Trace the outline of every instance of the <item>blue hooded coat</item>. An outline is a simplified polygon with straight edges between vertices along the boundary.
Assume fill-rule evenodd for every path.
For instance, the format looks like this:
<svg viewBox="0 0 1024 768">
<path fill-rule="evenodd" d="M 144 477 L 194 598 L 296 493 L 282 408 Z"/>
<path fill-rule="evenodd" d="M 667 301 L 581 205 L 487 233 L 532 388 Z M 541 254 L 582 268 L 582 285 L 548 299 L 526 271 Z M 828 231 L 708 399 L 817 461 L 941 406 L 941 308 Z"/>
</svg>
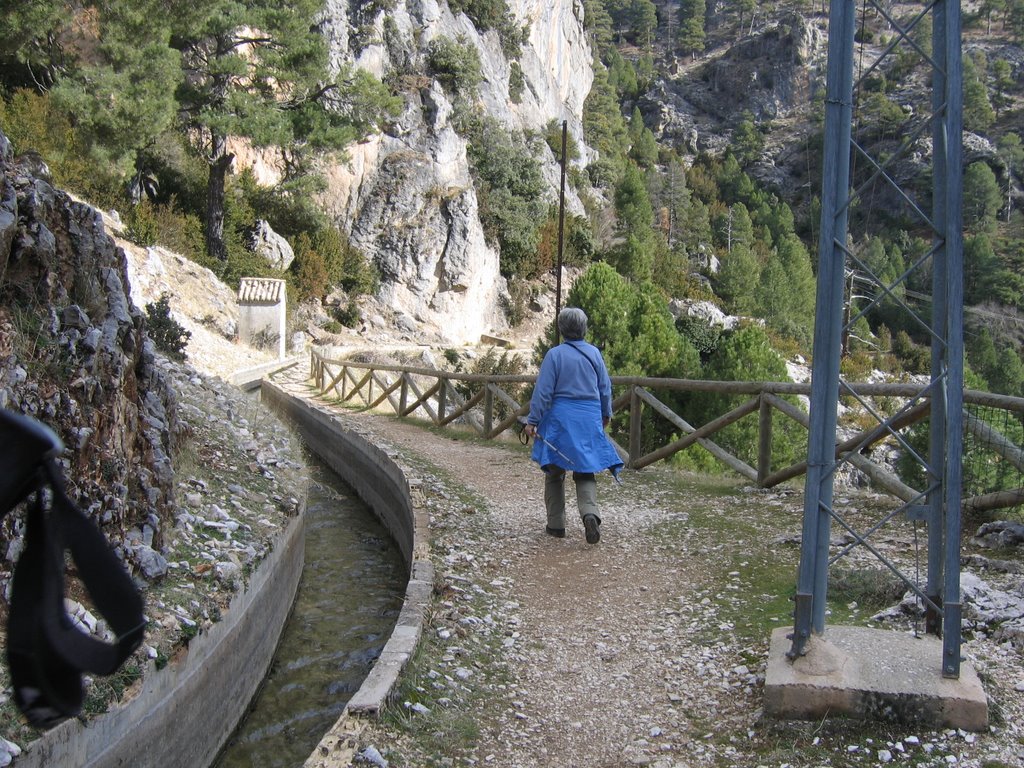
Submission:
<svg viewBox="0 0 1024 768">
<path fill-rule="evenodd" d="M 527 423 L 537 426 L 537 434 L 532 451 L 532 458 L 545 470 L 550 464 L 579 473 L 598 473 L 608 468 L 615 476 L 624 465 L 604 430 L 604 422 L 611 417 L 611 381 L 600 351 L 584 340 L 567 340 L 548 351 L 543 360 L 532 398 Z"/>
</svg>

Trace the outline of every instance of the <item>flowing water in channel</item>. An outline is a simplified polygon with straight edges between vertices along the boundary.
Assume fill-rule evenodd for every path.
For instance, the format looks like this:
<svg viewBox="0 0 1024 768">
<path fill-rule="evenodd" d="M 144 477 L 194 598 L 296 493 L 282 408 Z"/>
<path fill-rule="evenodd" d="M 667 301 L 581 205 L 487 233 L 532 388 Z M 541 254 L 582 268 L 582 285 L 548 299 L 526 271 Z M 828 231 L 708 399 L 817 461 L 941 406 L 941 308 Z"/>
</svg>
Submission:
<svg viewBox="0 0 1024 768">
<path fill-rule="evenodd" d="M 308 500 L 304 568 L 292 614 L 285 627 L 269 674 L 251 709 L 214 766 L 218 768 L 295 768 L 302 765 L 362 682 L 389 637 L 401 606 L 407 575 L 399 550 L 373 514 L 338 476 L 325 467 L 313 468 Z"/>
</svg>

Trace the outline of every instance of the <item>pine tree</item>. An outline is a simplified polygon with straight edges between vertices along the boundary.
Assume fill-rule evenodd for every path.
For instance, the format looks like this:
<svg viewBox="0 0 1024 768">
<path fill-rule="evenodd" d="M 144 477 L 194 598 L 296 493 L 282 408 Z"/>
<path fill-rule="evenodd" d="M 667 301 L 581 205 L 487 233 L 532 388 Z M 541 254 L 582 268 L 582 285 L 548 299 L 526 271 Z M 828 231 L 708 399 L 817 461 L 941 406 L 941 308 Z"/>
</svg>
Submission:
<svg viewBox="0 0 1024 768">
<path fill-rule="evenodd" d="M 694 56 L 704 50 L 706 37 L 705 24 L 706 4 L 705 0 L 680 0 L 680 24 L 677 39 L 679 48 L 685 53 L 689 53 Z"/>
<path fill-rule="evenodd" d="M 724 336 L 704 368 L 703 378 L 722 381 L 789 381 L 785 360 L 773 349 L 765 330 L 755 325 L 746 325 Z M 716 433 L 715 441 L 749 463 L 755 463 L 757 456 L 758 434 L 757 418 L 748 416 Z M 794 422 L 787 419 L 776 420 L 772 433 L 772 449 L 773 465 L 784 466 L 794 460 L 806 447 L 806 432 Z M 695 426 L 704 424 L 736 407 L 749 396 L 732 395 L 707 392 L 695 394 L 687 416 Z"/>
<path fill-rule="evenodd" d="M 1000 277 L 999 262 L 993 248 L 991 238 L 985 233 L 964 238 L 963 255 L 964 264 L 963 266 L 964 300 L 967 305 L 981 303 L 990 299 Z"/>
<path fill-rule="evenodd" d="M 720 257 L 721 267 L 714 279 L 716 292 L 723 300 L 731 312 L 748 314 L 754 311 L 756 304 L 755 290 L 759 280 L 760 268 L 753 249 L 753 229 L 746 207 L 741 203 L 736 203 L 721 216 L 719 237 L 724 241 L 724 249 Z"/>
<path fill-rule="evenodd" d="M 983 327 L 976 337 L 970 339 L 969 343 L 965 346 L 971 367 L 985 380 L 987 387 L 990 379 L 996 371 L 999 360 L 999 356 L 991 332 L 988 328 Z"/>
<path fill-rule="evenodd" d="M 619 218 L 620 228 L 624 233 L 644 234 L 651 229 L 653 218 L 653 211 L 642 173 L 636 165 L 629 163 L 626 168 L 620 181 L 615 190 L 615 207 Z"/>
<path fill-rule="evenodd" d="M 700 375 L 700 363 L 699 356 L 692 344 L 676 330 L 673 318 L 667 307 L 663 294 L 658 287 L 647 281 L 637 285 L 635 290 L 631 332 L 634 342 L 630 347 L 633 369 L 640 375 L 663 377 L 691 378 Z"/>
<path fill-rule="evenodd" d="M 658 161 L 658 145 L 652 131 L 645 126 L 642 116 L 638 108 L 635 108 L 629 124 L 629 131 L 632 142 L 629 153 L 630 158 L 634 160 L 640 168 L 651 169 Z"/>
<path fill-rule="evenodd" d="M 628 133 L 626 123 L 620 111 L 616 94 L 608 79 L 608 70 L 602 65 L 595 63 L 594 78 L 590 91 L 584 103 L 583 116 L 584 137 L 588 145 L 598 150 L 603 161 L 610 164 L 617 169 L 628 143 Z"/>
<path fill-rule="evenodd" d="M 602 0 L 583 0 L 584 14 L 584 25 L 593 42 L 596 57 L 603 60 L 604 54 L 614 46 L 614 34 L 612 28 L 612 20 Z"/>
<path fill-rule="evenodd" d="M 234 157 L 227 146 L 231 138 L 245 139 L 257 147 L 286 147 L 287 172 L 294 180 L 308 173 L 307 156 L 313 152 L 340 148 L 361 135 L 353 115 L 352 95 L 379 108 L 380 112 L 366 120 L 364 129 L 398 106 L 372 80 L 345 70 L 333 82 L 328 76 L 326 43 L 314 24 L 321 5 L 315 0 L 296 0 L 284 4 L 270 0 L 214 0 L 183 5 L 173 20 L 174 44 L 181 51 L 184 79 L 177 96 L 187 132 L 198 140 L 209 168 L 206 201 L 206 243 L 210 256 L 226 262 L 225 221 L 225 182 Z"/>
<path fill-rule="evenodd" d="M 631 343 L 630 316 L 634 301 L 629 284 L 623 276 L 617 273 L 613 267 L 605 263 L 598 262 L 593 264 L 577 279 L 569 293 L 565 305 L 581 307 L 588 316 L 588 339 L 594 344 L 602 348 L 610 372 L 617 374 L 630 359 L 629 348 Z"/>
<path fill-rule="evenodd" d="M 1002 204 L 1003 197 L 994 173 L 986 162 L 976 161 L 968 166 L 964 173 L 963 182 L 963 203 L 964 225 L 967 230 L 973 232 L 991 231 L 995 224 L 997 214 Z"/>
<path fill-rule="evenodd" d="M 980 132 L 986 131 L 995 121 L 995 113 L 989 100 L 987 87 L 982 79 L 983 71 L 970 56 L 963 56 L 963 118 L 965 130 Z"/>
<path fill-rule="evenodd" d="M 1024 364 L 1021 360 L 1019 353 L 1010 345 L 1005 345 L 999 350 L 998 361 L 989 381 L 992 391 L 1012 396 L 1020 396 L 1024 390 Z"/>
<path fill-rule="evenodd" d="M 654 3 L 649 0 L 633 0 L 630 9 L 630 22 L 635 35 L 636 43 L 648 47 L 652 44 L 654 33 L 658 25 L 657 9 Z"/>
<path fill-rule="evenodd" d="M 782 239 L 760 274 L 760 279 L 755 292 L 756 296 L 757 314 L 765 319 L 767 326 L 803 344 L 811 343 L 815 306 L 815 282 L 809 254 L 803 244 L 793 233 Z"/>
<path fill-rule="evenodd" d="M 114 164 L 133 162 L 137 149 L 149 146 L 174 125 L 177 108 L 173 95 L 182 77 L 179 53 L 170 47 L 171 30 L 166 14 L 161 13 L 158 0 L 109 0 L 99 9 L 96 17 L 97 33 L 90 56 L 78 58 L 66 76 L 58 82 L 52 92 L 56 104 L 75 117 L 79 138 L 89 145 L 96 161 Z"/>
<path fill-rule="evenodd" d="M 32 2 L 16 1 L 5 2 L 0 17 L 0 82 L 9 90 L 22 87 L 44 90 L 52 86 L 65 72 L 65 56 L 64 45 L 77 15 L 61 0 L 33 0 Z"/>
</svg>

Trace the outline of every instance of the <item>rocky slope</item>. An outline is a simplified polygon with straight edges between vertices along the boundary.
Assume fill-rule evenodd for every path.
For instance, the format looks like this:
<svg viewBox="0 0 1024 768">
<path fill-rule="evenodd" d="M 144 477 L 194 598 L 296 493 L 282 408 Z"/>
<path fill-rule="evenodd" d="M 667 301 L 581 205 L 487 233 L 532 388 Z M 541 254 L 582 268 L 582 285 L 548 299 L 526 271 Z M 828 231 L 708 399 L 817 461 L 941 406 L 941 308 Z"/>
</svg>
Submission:
<svg viewBox="0 0 1024 768">
<path fill-rule="evenodd" d="M 581 0 L 516 0 L 508 4 L 516 23 L 526 25 L 528 34 L 517 63 L 526 82 L 520 102 L 510 97 L 509 80 L 513 67 L 495 31 L 480 33 L 464 13 L 453 13 L 445 0 L 398 0 L 387 11 L 378 4 L 356 5 L 335 0 L 326 5 L 325 22 L 336 66 L 352 63 L 400 85 L 406 108 L 389 129 L 349 149 L 349 161 L 328 170 L 329 188 L 322 202 L 353 242 L 379 266 L 383 278 L 378 297 L 393 324 L 418 327 L 424 341 L 457 344 L 477 341 L 481 333 L 503 333 L 509 325 L 501 307 L 507 295 L 495 248 L 485 238 L 478 217 L 479 202 L 466 155 L 466 139 L 454 130 L 452 115 L 461 97 L 473 111 L 494 117 L 512 131 L 536 132 L 552 120 L 566 120 L 571 134 L 582 150 L 581 169 L 597 157 L 582 139 L 582 108 L 594 78 Z M 828 18 L 823 6 L 796 13 L 785 6 L 765 4 L 737 30 L 734 5 L 708 3 L 706 49 L 697 56 L 681 56 L 672 44 L 670 19 L 679 13 L 671 3 L 657 2 L 660 21 L 653 43 L 654 76 L 645 93 L 623 107 L 626 114 L 636 105 L 657 139 L 687 157 L 725 152 L 742 117 L 751 116 L 765 144 L 761 156 L 748 167 L 749 175 L 788 202 L 799 217 L 810 216 L 812 198 L 819 193 L 818 106 L 825 83 Z M 442 87 L 426 65 L 429 44 L 441 37 L 464 41 L 478 52 L 484 79 L 476 93 L 459 97 Z M 1002 94 L 1010 100 L 988 135 L 966 134 L 966 162 L 984 158 L 1006 179 L 1012 199 L 1023 195 L 1019 183 L 996 156 L 994 139 L 1019 123 L 1020 93 Z M 965 12 L 964 53 L 1008 61 L 1018 82 L 1024 57 L 1006 36 L 988 35 L 969 7 Z M 884 90 L 889 98 L 922 120 L 929 112 L 930 94 L 925 66 L 892 76 Z M 863 22 L 864 46 L 856 51 L 859 68 L 869 67 L 896 33 L 880 14 L 868 14 Z M 930 172 L 930 137 L 925 130 L 890 174 L 900 182 L 911 183 Z M 546 147 L 539 150 L 551 201 L 557 200 L 558 169 Z M 916 4 L 896 3 L 887 8 L 895 19 L 908 19 L 922 10 Z M 897 193 L 879 188 L 872 203 L 882 210 L 899 204 Z M 622 56 L 634 60 L 646 52 L 622 43 Z M 877 149 L 881 157 L 897 150 L 899 136 Z M 571 188 L 568 203 L 571 212 L 584 211 Z M 894 56 L 878 72 L 892 72 Z"/>
<path fill-rule="evenodd" d="M 61 459 L 70 495 L 102 530 L 144 594 L 147 628 L 142 646 L 113 677 L 87 680 L 85 711 L 91 716 L 132 693 L 142 677 L 169 663 L 188 640 L 219 619 L 255 567 L 269 552 L 277 533 L 303 504 L 305 464 L 299 441 L 273 415 L 218 377 L 266 358 L 264 353 L 240 347 L 228 338 L 238 317 L 233 295 L 207 272 L 173 254 L 123 247 L 110 236 L 102 214 L 51 186 L 43 166 L 13 155 L 7 139 L 0 132 L 0 407 L 30 415 L 53 428 L 67 448 Z M 144 306 L 165 291 L 174 292 L 178 321 L 192 332 L 188 352 L 193 364 L 173 364 L 157 352 L 147 333 Z M 12 703 L 6 664 L 0 671 L 0 765 L 7 765 L 23 748 L 46 735 L 24 724 Z M 6 620 L 14 567 L 23 548 L 24 516 L 17 512 L 5 516 L 0 529 L 0 620 Z M 104 637 L 107 630 L 71 570 L 68 575 L 69 612 L 89 631 Z"/>
<path fill-rule="evenodd" d="M 174 501 L 171 456 L 178 434 L 173 393 L 155 363 L 155 348 L 144 332 L 144 314 L 132 303 L 123 255 L 104 231 L 100 214 L 51 186 L 42 170 L 15 158 L 6 137 L 0 134 L 0 169 L 3 187 L 0 238 L 4 268 L 0 277 L 0 406 L 36 417 L 52 426 L 70 449 L 65 463 L 73 497 L 96 519 L 123 538 L 130 529 L 151 528 L 155 546 L 161 545 L 161 522 L 170 519 Z M 10 535 L 12 521 L 3 524 Z"/>
<path fill-rule="evenodd" d="M 472 110 L 496 118 L 512 132 L 539 131 L 551 121 L 566 121 L 573 138 L 582 145 L 582 106 L 593 78 L 591 50 L 583 28 L 583 10 L 581 0 L 517 0 L 508 4 L 517 24 L 528 25 L 528 33 L 516 62 L 506 57 L 496 30 L 480 32 L 464 13 L 453 14 L 444 0 L 399 0 L 386 9 L 378 5 L 363 6 L 332 0 L 325 6 L 323 28 L 330 43 L 333 66 L 355 65 L 381 78 L 398 81 L 405 109 L 387 130 L 347 149 L 347 161 L 327 169 L 328 187 L 320 201 L 355 245 L 378 266 L 383 279 L 377 297 L 395 325 L 415 325 L 423 339 L 454 344 L 478 342 L 480 335 L 500 332 L 509 327 L 502 308 L 508 295 L 504 279 L 499 273 L 497 249 L 485 239 L 478 213 L 478 200 L 467 157 L 467 141 L 453 129 L 454 93 L 446 92 L 437 79 L 424 75 L 430 42 L 443 37 L 473 46 L 479 56 L 483 79 L 476 91 L 463 97 Z M 560 172 L 553 155 L 545 149 L 541 161 L 551 203 L 557 201 Z M 513 64 L 523 75 L 522 95 L 514 100 L 508 91 Z M 566 191 L 569 210 L 582 214 L 582 204 L 571 189 Z M 263 181 L 273 181 L 273 172 L 262 175 Z"/>
</svg>

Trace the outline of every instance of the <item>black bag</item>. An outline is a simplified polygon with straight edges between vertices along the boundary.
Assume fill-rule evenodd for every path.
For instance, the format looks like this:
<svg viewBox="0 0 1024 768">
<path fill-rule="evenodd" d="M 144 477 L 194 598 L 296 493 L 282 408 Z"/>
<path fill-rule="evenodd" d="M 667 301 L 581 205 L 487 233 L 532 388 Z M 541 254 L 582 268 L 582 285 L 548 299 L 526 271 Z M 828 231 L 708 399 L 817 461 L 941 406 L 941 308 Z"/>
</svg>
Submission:
<svg viewBox="0 0 1024 768">
<path fill-rule="evenodd" d="M 81 674 L 111 675 L 142 642 L 145 626 L 142 598 L 131 579 L 97 527 L 67 497 L 57 459 L 65 448 L 54 432 L 40 422 L 0 408 L 0 518 L 22 501 L 34 495 L 28 506 L 25 545 L 14 572 L 7 631 L 7 656 L 16 704 L 32 725 L 47 729 L 80 712 L 84 696 Z M 93 603 L 118 638 L 114 643 L 103 642 L 77 628 L 65 610 L 65 551 L 70 553 Z"/>
</svg>

